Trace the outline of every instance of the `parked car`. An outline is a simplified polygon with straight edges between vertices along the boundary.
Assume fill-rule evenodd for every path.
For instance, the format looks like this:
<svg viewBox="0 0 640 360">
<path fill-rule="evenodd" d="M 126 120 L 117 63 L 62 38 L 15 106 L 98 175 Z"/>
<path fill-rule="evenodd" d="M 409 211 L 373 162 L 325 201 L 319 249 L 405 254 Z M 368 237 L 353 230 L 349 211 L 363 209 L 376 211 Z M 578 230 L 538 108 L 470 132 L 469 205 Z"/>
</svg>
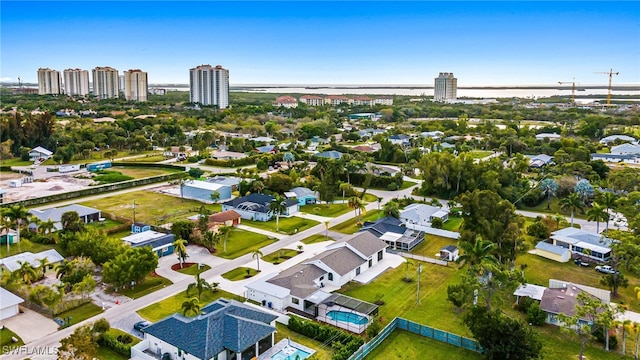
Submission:
<svg viewBox="0 0 640 360">
<path fill-rule="evenodd" d="M 619 271 L 615 271 L 611 266 L 607 265 L 604 265 L 600 266 L 596 266 L 595 269 L 596 271 L 607 274 L 613 274 L 618 273 L 619 275 Z"/>
<path fill-rule="evenodd" d="M 581 259 L 575 259 L 574 262 L 577 265 L 584 267 L 589 267 L 590 265 L 589 263 L 584 261 Z"/>
<path fill-rule="evenodd" d="M 152 324 L 148 321 L 138 321 L 140 322 L 136 322 L 133 327 L 136 330 L 142 332 L 142 329 Z"/>
</svg>

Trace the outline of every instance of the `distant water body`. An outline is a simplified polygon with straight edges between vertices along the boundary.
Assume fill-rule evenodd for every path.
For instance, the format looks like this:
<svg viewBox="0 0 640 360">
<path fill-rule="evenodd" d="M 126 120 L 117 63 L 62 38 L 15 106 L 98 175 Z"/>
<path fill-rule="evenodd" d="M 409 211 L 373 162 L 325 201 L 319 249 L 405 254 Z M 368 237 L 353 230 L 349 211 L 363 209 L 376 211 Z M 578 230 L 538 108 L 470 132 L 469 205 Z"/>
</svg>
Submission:
<svg viewBox="0 0 640 360">
<path fill-rule="evenodd" d="M 260 85 L 248 84 L 246 85 L 230 85 L 230 91 L 294 94 L 351 95 L 393 95 L 416 96 L 433 96 L 434 87 L 403 85 Z M 510 86 L 498 87 L 489 86 L 485 87 L 458 87 L 456 95 L 460 98 L 509 98 L 513 97 L 524 98 L 534 98 L 554 96 L 571 96 L 571 88 L 547 86 Z M 619 100 L 640 102 L 640 85 L 614 87 L 611 98 L 616 100 L 616 96 L 625 96 Z M 586 86 L 577 88 L 575 96 L 596 95 L 607 95 L 607 86 Z M 169 90 L 178 90 L 183 91 L 188 90 L 188 85 L 176 84 L 166 85 L 152 85 L 152 87 L 163 87 Z M 578 98 L 577 101 L 591 101 L 595 99 L 582 99 Z M 633 95 L 633 99 L 625 98 Z"/>
</svg>

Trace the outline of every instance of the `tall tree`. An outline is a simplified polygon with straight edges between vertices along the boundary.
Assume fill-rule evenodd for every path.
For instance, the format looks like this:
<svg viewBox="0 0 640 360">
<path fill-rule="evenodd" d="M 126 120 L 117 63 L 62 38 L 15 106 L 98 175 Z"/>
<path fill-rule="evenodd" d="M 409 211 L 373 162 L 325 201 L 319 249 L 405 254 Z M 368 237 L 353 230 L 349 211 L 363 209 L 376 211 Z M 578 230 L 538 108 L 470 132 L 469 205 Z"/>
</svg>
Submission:
<svg viewBox="0 0 640 360">
<path fill-rule="evenodd" d="M 12 225 L 14 226 L 17 232 L 17 238 L 16 242 L 20 247 L 20 236 L 22 225 L 28 221 L 29 217 L 29 212 L 24 206 L 20 205 L 13 205 L 5 208 L 3 212 L 3 216 L 7 217 Z"/>
<path fill-rule="evenodd" d="M 94 359 L 97 354 L 97 342 L 94 341 L 90 326 L 89 325 L 85 325 L 78 328 L 68 337 L 61 340 L 61 345 L 58 351 L 58 360 L 89 360 Z"/>
<path fill-rule="evenodd" d="M 394 201 L 389 201 L 383 206 L 383 210 L 385 215 L 390 217 L 399 218 L 400 214 L 400 211 L 398 202 Z"/>
<path fill-rule="evenodd" d="M 179 238 L 175 240 L 173 244 L 174 248 L 174 252 L 177 256 L 180 263 L 180 267 L 182 268 L 185 261 L 188 256 L 186 247 L 187 243 L 187 241 Z"/>
<path fill-rule="evenodd" d="M 200 299 L 202 294 L 205 290 L 211 290 L 212 288 L 211 284 L 210 284 L 204 279 L 200 277 L 200 273 L 197 273 L 195 277 L 196 281 L 195 282 L 188 285 L 186 292 L 187 296 L 194 290 L 196 291 L 198 295 L 197 298 Z"/>
<path fill-rule="evenodd" d="M 594 202 L 591 207 L 586 213 L 589 221 L 596 221 L 596 232 L 599 233 L 599 223 L 601 222 L 608 221 L 608 214 L 604 207 L 595 202 Z"/>
<path fill-rule="evenodd" d="M 269 209 L 276 217 L 276 230 L 278 233 L 279 229 L 279 218 L 281 214 L 285 212 L 287 208 L 285 203 L 286 199 L 280 195 L 276 194 L 275 198 L 271 201 L 269 205 Z"/>
<path fill-rule="evenodd" d="M 615 208 L 618 197 L 615 193 L 608 191 L 598 193 L 596 198 L 598 203 L 602 205 L 606 210 L 607 215 L 605 232 L 608 234 L 609 224 L 610 218 L 611 220 L 611 215 L 610 210 Z"/>
<path fill-rule="evenodd" d="M 70 232 L 78 232 L 82 230 L 84 226 L 84 224 L 80 218 L 77 212 L 73 211 L 62 213 L 61 218 L 61 222 L 63 230 Z"/>
<path fill-rule="evenodd" d="M 257 270 L 260 271 L 259 265 L 260 263 L 260 258 L 265 255 L 258 249 L 257 249 L 253 252 L 252 253 L 252 258 L 255 258 L 257 262 Z"/>
<path fill-rule="evenodd" d="M 233 226 L 225 226 L 220 228 L 219 229 L 219 233 L 220 233 L 223 240 L 223 252 L 226 253 L 226 251 L 227 243 L 230 237 L 235 230 L 236 228 Z"/>
<path fill-rule="evenodd" d="M 554 179 L 548 178 L 544 180 L 539 184 L 541 191 L 547 196 L 548 204 L 547 202 L 547 207 L 548 211 L 550 209 L 550 205 L 551 197 L 556 195 L 559 187 L 557 183 Z"/>
<path fill-rule="evenodd" d="M 570 210 L 571 216 L 571 228 L 574 224 L 574 216 L 575 210 L 584 208 L 584 203 L 581 198 L 579 194 L 574 192 L 560 201 L 561 210 L 565 211 Z"/>
</svg>

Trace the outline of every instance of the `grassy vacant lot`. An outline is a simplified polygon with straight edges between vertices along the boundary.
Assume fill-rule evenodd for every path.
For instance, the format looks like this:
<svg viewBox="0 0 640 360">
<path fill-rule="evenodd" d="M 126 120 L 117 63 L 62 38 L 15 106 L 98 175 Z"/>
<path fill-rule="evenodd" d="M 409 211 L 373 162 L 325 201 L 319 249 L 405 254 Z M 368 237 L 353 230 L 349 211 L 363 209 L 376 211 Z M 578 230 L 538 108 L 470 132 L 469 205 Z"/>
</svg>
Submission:
<svg viewBox="0 0 640 360">
<path fill-rule="evenodd" d="M 94 228 L 98 230 L 105 231 L 107 231 L 112 228 L 118 227 L 119 226 L 123 224 L 120 222 L 105 218 L 105 220 L 103 221 L 96 221 L 85 225 L 85 226 Z"/>
<path fill-rule="evenodd" d="M 177 270 L 180 273 L 188 275 L 192 275 L 194 276 L 210 269 L 210 265 L 203 264 L 199 267 L 197 266 L 199 265 L 194 263 L 190 266 Z"/>
<path fill-rule="evenodd" d="M 558 214 L 565 216 L 570 219 L 571 214 L 570 210 L 568 211 L 563 211 L 560 207 L 560 200 L 557 198 L 552 198 L 550 204 L 550 209 L 547 209 L 547 201 L 545 200 L 541 202 L 541 203 L 534 207 L 528 207 L 522 204 L 523 203 L 518 204 L 518 208 L 529 211 L 536 212 L 544 213 L 553 215 Z M 574 218 L 587 219 L 587 215 L 580 210 L 576 210 L 574 214 Z"/>
<path fill-rule="evenodd" d="M 24 345 L 24 343 L 20 337 L 16 334 L 4 326 L 0 331 L 0 354 L 4 353 L 12 347 L 18 347 Z M 14 343 L 11 338 L 14 337 L 19 341 Z"/>
<path fill-rule="evenodd" d="M 197 214 L 201 206 L 205 206 L 209 211 L 219 211 L 222 207 L 217 204 L 204 204 L 195 200 L 181 199 L 177 197 L 161 194 L 149 191 L 136 191 L 109 197 L 86 201 L 80 204 L 132 219 L 133 215 L 132 205 L 135 199 L 136 209 L 136 221 L 156 225 L 183 220 L 192 215 Z"/>
<path fill-rule="evenodd" d="M 429 234 L 425 234 L 425 240 L 417 246 L 410 252 L 413 254 L 420 255 L 433 258 L 437 258 L 436 254 L 439 254 L 440 250 L 444 247 L 450 245 L 457 245 L 457 240 L 447 238 Z"/>
<path fill-rule="evenodd" d="M 165 287 L 172 284 L 171 281 L 154 273 L 152 273 L 146 277 L 142 283 L 137 285 L 132 288 L 125 289 L 118 292 L 120 294 L 128 297 L 134 299 L 141 297 L 156 291 Z"/>
<path fill-rule="evenodd" d="M 55 316 L 66 321 L 68 317 L 71 317 L 69 322 L 67 326 L 73 325 L 87 319 L 92 317 L 102 312 L 102 308 L 90 302 L 75 308 L 61 313 Z"/>
<path fill-rule="evenodd" d="M 254 276 L 259 273 L 259 271 L 251 268 L 244 267 L 240 267 L 229 271 L 221 275 L 224 278 L 231 281 L 238 281 L 246 279 Z"/>
<path fill-rule="evenodd" d="M 477 159 L 481 159 L 493 154 L 493 152 L 492 151 L 478 150 L 468 151 L 467 154 L 472 157 L 470 158 Z"/>
<path fill-rule="evenodd" d="M 28 251 L 35 253 L 51 249 L 55 249 L 64 256 L 64 254 L 58 246 L 53 244 L 46 245 L 33 242 L 21 236 L 20 242 L 16 244 L 10 244 L 9 254 L 7 252 L 7 248 L 6 243 L 0 245 L 0 258 L 9 256 Z"/>
<path fill-rule="evenodd" d="M 227 241 L 226 252 L 224 252 L 222 243 L 217 246 L 218 251 L 215 255 L 227 259 L 233 259 L 261 248 L 268 245 L 273 242 L 277 241 L 277 239 L 268 237 L 264 235 L 239 229 L 235 229 L 230 235 Z"/>
<path fill-rule="evenodd" d="M 338 204 L 334 203 L 335 204 L 311 204 L 300 207 L 300 211 L 306 213 L 326 217 L 336 217 L 346 213 L 351 210 L 347 204 L 342 203 Z"/>
<path fill-rule="evenodd" d="M 334 226 L 330 228 L 330 230 L 346 234 L 352 234 L 358 231 L 360 227 L 357 223 L 356 217 Z M 378 210 L 372 210 L 365 213 L 362 217 L 362 221 L 372 221 L 378 219 L 379 216 L 381 216 L 381 212 Z"/>
<path fill-rule="evenodd" d="M 162 168 L 140 167 L 120 166 L 116 166 L 108 170 L 118 171 L 124 175 L 130 176 L 137 179 L 167 174 L 180 171 L 177 167 L 175 170 Z"/>
<path fill-rule="evenodd" d="M 293 216 L 288 218 L 281 217 L 279 220 L 278 229 L 280 231 L 276 231 L 276 223 L 275 219 L 265 222 L 260 221 L 242 220 L 242 224 L 260 229 L 278 233 L 292 234 L 296 232 L 302 231 L 312 227 L 318 224 L 318 222 L 311 220 Z"/>
<path fill-rule="evenodd" d="M 33 162 L 31 161 L 24 161 L 17 157 L 18 158 L 8 159 L 3 159 L 0 163 L 0 165 L 5 166 L 28 166 L 33 164 Z"/>
<path fill-rule="evenodd" d="M 368 360 L 389 359 L 408 360 L 421 359 L 440 360 L 461 359 L 478 360 L 482 359 L 481 354 L 431 339 L 400 329 L 396 329 L 386 338 L 384 342 L 377 347 L 364 359 Z"/>
<path fill-rule="evenodd" d="M 323 234 L 314 234 L 302 240 L 303 243 L 306 244 L 311 244 L 319 242 L 322 242 L 327 240 L 327 237 Z M 329 236 L 328 240 L 333 241 L 334 239 L 330 237 Z"/>
<path fill-rule="evenodd" d="M 281 250 L 268 254 L 263 257 L 262 256 L 262 260 L 275 264 L 282 262 L 291 258 L 299 254 L 297 250 L 287 249 L 281 249 Z"/>
<path fill-rule="evenodd" d="M 459 231 L 463 221 L 464 220 L 460 217 L 449 217 L 448 221 L 447 221 L 443 224 L 443 228 L 444 230 L 455 231 Z"/>
<path fill-rule="evenodd" d="M 316 350 L 314 357 L 320 360 L 330 360 L 332 357 L 334 352 L 330 345 L 326 345 L 320 342 L 290 330 L 289 328 L 282 324 L 276 323 L 277 332 L 275 334 L 275 343 L 279 342 L 280 340 L 289 338 L 293 341 Z"/>
<path fill-rule="evenodd" d="M 198 295 L 193 292 L 187 296 L 186 290 L 173 296 L 148 306 L 142 309 L 137 312 L 140 316 L 149 321 L 156 322 L 175 313 L 180 312 L 182 304 L 186 301 Z M 223 298 L 232 299 L 240 301 L 244 301 L 243 298 L 222 290 L 217 290 L 216 292 L 208 291 L 203 293 L 200 302 L 200 306 L 203 307 L 219 298 Z"/>
</svg>

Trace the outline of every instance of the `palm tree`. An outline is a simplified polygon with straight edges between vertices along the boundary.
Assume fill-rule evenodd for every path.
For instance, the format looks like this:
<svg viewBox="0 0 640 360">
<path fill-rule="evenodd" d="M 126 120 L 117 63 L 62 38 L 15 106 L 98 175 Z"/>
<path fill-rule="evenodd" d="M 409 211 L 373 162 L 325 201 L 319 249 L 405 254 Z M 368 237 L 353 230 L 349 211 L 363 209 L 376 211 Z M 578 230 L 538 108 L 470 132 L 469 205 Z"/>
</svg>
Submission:
<svg viewBox="0 0 640 360">
<path fill-rule="evenodd" d="M 47 258 L 45 257 L 37 260 L 39 264 L 38 269 L 42 270 L 42 277 L 44 277 L 46 273 L 46 269 L 49 264 L 49 262 Z"/>
<path fill-rule="evenodd" d="M 386 203 L 383 207 L 383 209 L 385 216 L 393 217 L 395 218 L 399 218 L 400 212 L 399 208 L 399 204 L 395 201 L 391 201 Z"/>
<path fill-rule="evenodd" d="M 576 209 L 584 209 L 584 204 L 579 194 L 574 192 L 568 196 L 562 199 L 560 202 L 561 209 L 564 211 L 570 210 L 571 214 L 571 228 L 574 224 L 574 213 Z"/>
<path fill-rule="evenodd" d="M 548 211 L 550 208 L 550 203 L 551 197 L 556 195 L 559 186 L 555 180 L 548 178 L 541 182 L 539 186 L 543 193 L 547 195 L 547 196 L 548 201 L 547 206 Z"/>
<path fill-rule="evenodd" d="M 17 239 L 16 241 L 20 248 L 20 232 L 23 222 L 27 222 L 29 217 L 29 212 L 24 206 L 20 205 L 14 205 L 9 207 L 4 210 L 4 215 L 9 219 L 10 223 L 15 226 L 17 233 Z"/>
<path fill-rule="evenodd" d="M 483 275 L 485 271 L 490 271 L 498 266 L 498 261 L 492 253 L 496 248 L 496 244 L 482 239 L 482 237 L 478 235 L 475 239 L 474 243 L 464 241 L 459 243 L 462 253 L 455 262 L 458 263 L 464 262 L 464 263 L 469 265 L 469 269 L 479 275 Z"/>
<path fill-rule="evenodd" d="M 38 279 L 38 273 L 37 269 L 32 266 L 29 262 L 25 261 L 17 261 L 20 267 L 15 273 L 20 277 L 25 284 L 30 285 L 33 281 Z"/>
<path fill-rule="evenodd" d="M 456 206 L 457 204 L 458 203 L 454 200 L 448 200 L 447 202 L 447 206 L 449 210 L 450 210 Z"/>
<path fill-rule="evenodd" d="M 342 196 L 344 200 L 346 192 L 352 193 L 351 192 L 352 187 L 348 182 L 346 183 L 342 182 L 344 183 L 340 183 L 339 188 L 342 192 Z M 327 206 L 328 208 L 328 203 Z"/>
<path fill-rule="evenodd" d="M 195 289 L 197 291 L 198 295 L 198 300 L 200 299 L 202 294 L 204 290 L 211 290 L 211 285 L 204 279 L 200 278 L 200 273 L 199 273 L 197 274 L 196 275 L 196 282 L 194 283 L 189 284 L 186 291 L 187 296 L 190 292 Z"/>
<path fill-rule="evenodd" d="M 258 249 L 252 253 L 252 258 L 255 258 L 257 261 L 257 270 L 260 271 L 259 265 L 260 261 L 260 257 L 264 256 L 262 252 Z"/>
<path fill-rule="evenodd" d="M 226 253 L 226 245 L 229 238 L 236 228 L 233 226 L 226 226 L 220 228 L 219 231 L 223 239 L 223 252 Z"/>
<path fill-rule="evenodd" d="M 10 244 L 9 237 L 10 223 L 8 219 L 0 212 L 0 233 L 5 233 L 6 231 L 6 236 L 7 252 L 6 256 L 10 256 Z M 2 210 L 1 208 L 0 211 Z"/>
<path fill-rule="evenodd" d="M 596 221 L 596 232 L 599 233 L 599 223 L 604 221 L 608 222 L 608 218 L 609 216 L 604 207 L 595 202 L 594 202 L 589 210 L 587 210 L 587 214 L 589 222 L 590 221 Z"/>
<path fill-rule="evenodd" d="M 639 359 L 640 339 L 640 323 L 636 322 L 633 322 L 629 327 L 629 335 L 633 337 L 635 345 L 634 357 L 635 359 Z"/>
<path fill-rule="evenodd" d="M 52 236 L 53 230 L 55 230 L 56 229 L 55 224 L 50 218 L 46 221 L 41 223 L 39 227 L 43 232 L 44 233 L 48 235 L 50 241 L 52 240 Z"/>
<path fill-rule="evenodd" d="M 269 207 L 270 211 L 276 216 L 276 230 L 278 233 L 279 229 L 279 218 L 282 213 L 286 211 L 287 208 L 285 204 L 285 198 L 279 195 L 276 195 L 274 199 L 270 202 Z"/>
<path fill-rule="evenodd" d="M 73 266 L 71 262 L 71 261 L 65 259 L 62 262 L 55 265 L 54 269 L 56 272 L 56 277 L 57 279 L 61 279 L 73 271 Z"/>
<path fill-rule="evenodd" d="M 216 190 L 211 193 L 210 197 L 212 201 L 212 202 L 216 203 L 220 200 L 221 196 L 221 194 Z"/>
<path fill-rule="evenodd" d="M 364 204 L 362 200 L 355 196 L 353 196 L 348 199 L 348 206 L 352 209 L 353 209 L 358 220 L 357 219 L 358 224 L 361 220 L 361 216 L 362 210 L 364 208 Z"/>
<path fill-rule="evenodd" d="M 380 208 L 381 202 L 383 199 L 382 197 L 378 197 L 377 199 L 378 207 L 378 211 L 380 211 Z"/>
<path fill-rule="evenodd" d="M 259 180 L 257 180 L 252 183 L 252 189 L 257 192 L 260 193 L 265 187 L 264 183 L 261 181 Z"/>
<path fill-rule="evenodd" d="M 212 231 L 206 231 L 202 237 L 202 242 L 205 247 L 211 252 L 215 251 L 215 246 L 219 241 L 219 234 Z"/>
<path fill-rule="evenodd" d="M 187 314 L 193 313 L 194 316 L 199 314 L 200 312 L 200 307 L 198 298 L 194 297 L 184 302 L 183 303 L 181 307 L 183 315 L 188 316 Z"/>
<path fill-rule="evenodd" d="M 626 320 L 617 320 L 614 322 L 615 326 L 619 327 L 621 329 L 622 335 L 621 333 L 622 341 L 622 354 L 626 356 L 626 335 L 633 332 L 632 323 L 632 321 L 628 319 L 624 319 Z"/>
<path fill-rule="evenodd" d="M 181 202 L 184 202 L 183 189 L 186 182 L 186 181 L 184 178 L 180 178 L 170 182 L 171 185 L 176 186 L 176 185 L 179 186 Z"/>
<path fill-rule="evenodd" d="M 183 268 L 183 264 L 185 260 L 188 256 L 186 247 L 187 243 L 187 241 L 179 238 L 175 240 L 173 244 L 174 248 L 174 253 L 177 254 L 179 262 L 180 262 L 180 268 Z"/>
<path fill-rule="evenodd" d="M 597 199 L 598 203 L 602 205 L 606 210 L 608 216 L 606 221 L 606 225 L 605 232 L 608 234 L 609 221 L 611 218 L 610 210 L 616 206 L 617 197 L 615 193 L 611 192 L 602 192 L 598 194 Z"/>
<path fill-rule="evenodd" d="M 553 219 L 556 223 L 556 231 L 559 230 L 560 223 L 564 220 L 565 220 L 565 217 L 561 215 L 556 213 L 557 214 L 553 215 Z"/>
</svg>

